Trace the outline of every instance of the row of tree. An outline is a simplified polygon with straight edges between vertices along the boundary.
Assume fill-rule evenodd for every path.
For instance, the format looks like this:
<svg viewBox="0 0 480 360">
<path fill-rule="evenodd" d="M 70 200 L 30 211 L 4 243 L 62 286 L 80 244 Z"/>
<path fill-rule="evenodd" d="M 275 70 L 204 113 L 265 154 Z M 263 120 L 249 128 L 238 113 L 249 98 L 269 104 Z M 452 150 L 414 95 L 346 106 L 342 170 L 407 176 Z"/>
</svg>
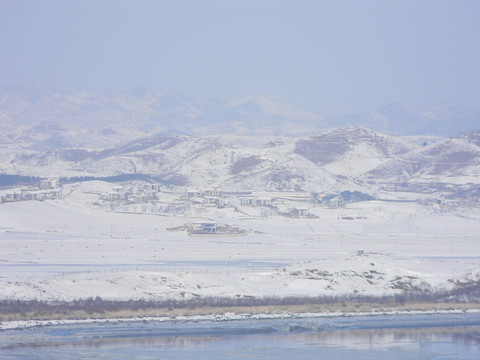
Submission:
<svg viewBox="0 0 480 360">
<path fill-rule="evenodd" d="M 445 302 L 454 304 L 463 303 L 480 303 L 480 283 L 475 282 L 467 285 L 457 287 L 450 291 L 431 292 L 427 291 L 406 292 L 398 295 L 381 297 L 360 295 L 336 296 L 302 297 L 235 297 L 231 298 L 221 297 L 201 297 L 185 300 L 164 299 L 160 300 L 135 299 L 129 300 L 112 300 L 99 297 L 94 298 L 78 299 L 73 301 L 5 300 L 0 301 L 0 314 L 5 315 L 9 314 L 40 313 L 57 313 L 77 311 L 83 311 L 87 313 L 100 313 L 126 310 L 133 311 L 155 309 L 194 309 L 212 307 L 226 308 L 231 307 L 244 307 L 304 305 L 326 305 L 337 304 L 343 306 L 351 304 L 399 305 L 417 302 Z"/>
</svg>

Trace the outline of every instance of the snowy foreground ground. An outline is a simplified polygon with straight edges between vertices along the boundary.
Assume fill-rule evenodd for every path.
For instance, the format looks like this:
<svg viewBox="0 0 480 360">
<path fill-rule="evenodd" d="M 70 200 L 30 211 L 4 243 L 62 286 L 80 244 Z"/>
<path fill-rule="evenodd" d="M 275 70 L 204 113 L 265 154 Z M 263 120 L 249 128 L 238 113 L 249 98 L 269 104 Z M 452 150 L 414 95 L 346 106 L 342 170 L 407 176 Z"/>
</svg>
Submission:
<svg viewBox="0 0 480 360">
<path fill-rule="evenodd" d="M 227 297 L 231 298 L 335 295 L 353 294 L 362 295 L 394 295 L 406 290 L 448 290 L 459 284 L 480 281 L 480 210 L 476 208 L 443 209 L 433 206 L 425 206 L 412 202 L 389 202 L 373 201 L 351 204 L 343 209 L 311 208 L 318 219 L 296 219 L 257 213 L 261 210 L 245 208 L 241 213 L 223 209 L 206 209 L 200 218 L 201 211 L 191 211 L 183 215 L 142 214 L 113 212 L 97 204 L 100 193 L 109 191 L 113 185 L 99 182 L 67 185 L 62 192 L 69 195 L 60 200 L 19 202 L 0 204 L 0 300 L 68 300 L 93 297 L 122 300 L 131 299 L 190 299 L 200 297 Z M 245 236 L 209 236 L 191 237 L 184 231 L 167 231 L 188 223 L 207 219 L 236 225 L 249 231 Z"/>
</svg>

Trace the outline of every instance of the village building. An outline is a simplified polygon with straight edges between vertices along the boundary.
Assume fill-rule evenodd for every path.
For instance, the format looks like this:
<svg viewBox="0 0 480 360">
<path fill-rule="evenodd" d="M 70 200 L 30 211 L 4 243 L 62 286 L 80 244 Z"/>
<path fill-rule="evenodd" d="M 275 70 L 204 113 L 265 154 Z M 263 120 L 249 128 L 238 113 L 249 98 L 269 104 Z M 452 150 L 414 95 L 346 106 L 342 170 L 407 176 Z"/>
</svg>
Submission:
<svg viewBox="0 0 480 360">
<path fill-rule="evenodd" d="M 292 207 L 294 208 L 290 208 L 289 211 L 290 216 L 297 217 L 307 217 L 311 216 L 308 209 L 306 208 L 300 208 Z"/>
<path fill-rule="evenodd" d="M 110 201 L 120 201 L 124 199 L 125 199 L 125 194 L 124 194 L 120 192 L 112 192 L 108 194 L 108 197 Z"/>
<path fill-rule="evenodd" d="M 152 193 L 156 193 L 161 192 L 160 185 L 158 184 L 145 184 L 143 187 L 145 191 L 151 192 Z"/>
<path fill-rule="evenodd" d="M 239 236 L 248 234 L 246 230 L 242 229 L 235 225 L 230 225 L 213 222 L 200 222 L 188 224 L 187 229 L 189 235 L 194 236 L 210 235 L 221 236 Z"/>
<path fill-rule="evenodd" d="M 40 183 L 40 188 L 43 189 L 54 189 L 60 187 L 60 177 L 56 176 L 52 176 L 45 179 L 42 179 Z"/>
<path fill-rule="evenodd" d="M 341 208 L 345 207 L 345 203 L 342 197 L 336 197 L 331 199 L 328 202 L 328 207 L 331 208 Z"/>
<path fill-rule="evenodd" d="M 152 200 L 158 200 L 159 198 L 158 193 L 161 192 L 159 184 L 130 184 L 123 186 L 118 186 L 114 187 L 110 193 L 108 193 L 107 198 L 110 201 L 123 201 L 131 203 L 145 203 Z"/>
<path fill-rule="evenodd" d="M 187 197 L 190 198 L 199 197 L 203 196 L 203 192 L 198 190 L 187 190 L 186 193 Z"/>
<path fill-rule="evenodd" d="M 207 196 L 203 198 L 204 200 L 204 204 L 207 205 L 211 205 L 219 207 L 221 207 L 225 205 L 225 200 L 221 198 L 217 197 L 209 196 Z"/>
<path fill-rule="evenodd" d="M 272 198 L 270 197 L 243 197 L 245 198 L 241 198 L 241 205 L 244 206 L 270 206 L 272 203 Z"/>
<path fill-rule="evenodd" d="M 188 228 L 189 235 L 190 234 L 205 234 L 216 233 L 218 230 L 219 224 L 215 223 L 210 223 L 202 222 L 200 223 L 191 223 Z"/>
<path fill-rule="evenodd" d="M 145 195 L 146 194 L 141 193 L 137 193 L 133 198 L 135 203 L 140 204 L 138 203 L 143 203 L 147 201 L 147 199 Z"/>
<path fill-rule="evenodd" d="M 206 190 L 188 190 L 187 189 L 186 194 L 188 198 L 201 197 L 223 197 L 223 191 L 222 191 L 218 189 L 208 189 Z"/>
<path fill-rule="evenodd" d="M 223 194 L 221 190 L 217 189 L 208 189 L 203 192 L 203 196 L 206 196 L 219 197 L 223 196 Z"/>
<path fill-rule="evenodd" d="M 2 203 L 9 202 L 13 202 L 33 200 L 46 200 L 57 199 L 62 197 L 62 188 L 57 188 L 49 190 L 29 189 L 21 189 L 20 191 L 8 192 L 4 195 L 1 196 L 0 201 Z"/>
<path fill-rule="evenodd" d="M 242 207 L 243 206 L 252 206 L 253 204 L 254 199 L 249 197 L 245 197 L 240 199 Z"/>
<path fill-rule="evenodd" d="M 256 198 L 256 205 L 259 206 L 270 206 L 272 202 L 272 199 L 269 197 L 258 197 L 260 198 Z"/>
</svg>

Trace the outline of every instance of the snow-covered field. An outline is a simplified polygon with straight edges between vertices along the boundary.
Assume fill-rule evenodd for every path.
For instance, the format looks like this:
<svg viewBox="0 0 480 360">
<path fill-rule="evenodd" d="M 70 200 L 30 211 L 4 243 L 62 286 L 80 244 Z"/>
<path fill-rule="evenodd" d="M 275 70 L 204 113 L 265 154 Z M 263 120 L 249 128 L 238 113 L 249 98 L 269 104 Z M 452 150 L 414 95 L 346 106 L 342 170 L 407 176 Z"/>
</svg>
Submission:
<svg viewBox="0 0 480 360">
<path fill-rule="evenodd" d="M 319 218 L 303 219 L 289 218 L 263 211 L 259 208 L 243 207 L 241 212 L 225 209 L 193 207 L 183 215 L 118 213 L 98 204 L 99 196 L 109 192 L 114 185 L 101 182 L 86 182 L 64 186 L 64 199 L 41 201 L 25 201 L 0 204 L 0 299 L 14 299 L 67 300 L 100 296 L 107 299 L 186 299 L 202 296 L 238 297 L 259 296 L 306 296 L 351 294 L 390 295 L 406 289 L 449 289 L 458 281 L 480 281 L 480 208 L 446 209 L 434 206 L 425 206 L 412 202 L 373 201 L 350 204 L 346 208 L 332 209 L 310 205 L 309 211 Z M 209 236 L 191 237 L 184 231 L 166 230 L 206 219 L 238 226 L 249 231 L 245 236 Z M 161 193 L 169 203 L 181 194 Z"/>
</svg>

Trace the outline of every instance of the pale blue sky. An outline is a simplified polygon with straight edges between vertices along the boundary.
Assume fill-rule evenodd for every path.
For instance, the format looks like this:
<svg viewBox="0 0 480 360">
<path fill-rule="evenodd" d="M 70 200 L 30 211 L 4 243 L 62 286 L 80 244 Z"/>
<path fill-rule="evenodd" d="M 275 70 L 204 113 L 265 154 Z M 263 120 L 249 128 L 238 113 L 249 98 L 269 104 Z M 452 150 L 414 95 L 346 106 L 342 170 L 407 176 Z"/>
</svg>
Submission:
<svg viewBox="0 0 480 360">
<path fill-rule="evenodd" d="M 362 111 L 398 101 L 421 103 L 437 100 L 447 100 L 461 104 L 480 107 L 480 1 L 476 0 L 353 0 L 349 1 L 293 0 L 174 0 L 170 1 L 86 0 L 0 0 L 0 85 L 30 85 L 91 90 L 128 89 L 148 85 L 164 90 L 179 90 L 195 96 L 217 97 L 254 93 L 264 93 L 282 98 L 296 106 L 324 115 Z"/>
</svg>

